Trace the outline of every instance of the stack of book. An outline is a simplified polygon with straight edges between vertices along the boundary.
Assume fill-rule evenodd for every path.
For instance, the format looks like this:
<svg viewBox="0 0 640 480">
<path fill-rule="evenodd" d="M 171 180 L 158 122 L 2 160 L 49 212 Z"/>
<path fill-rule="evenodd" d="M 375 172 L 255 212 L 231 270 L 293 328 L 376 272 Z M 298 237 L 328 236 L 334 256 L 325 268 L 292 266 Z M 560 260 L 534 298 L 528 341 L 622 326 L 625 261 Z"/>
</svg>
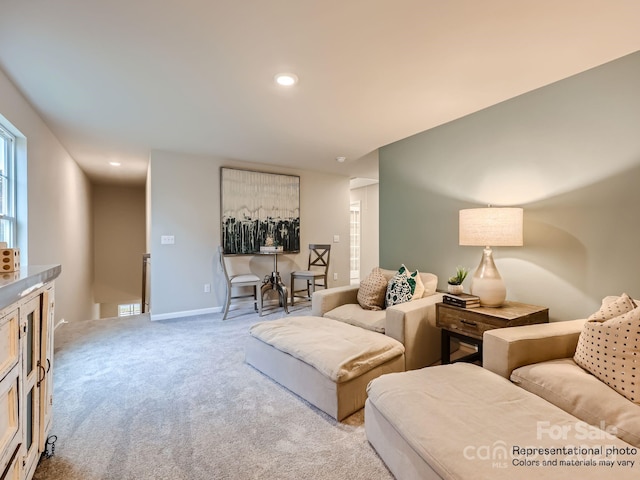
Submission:
<svg viewBox="0 0 640 480">
<path fill-rule="evenodd" d="M 283 252 L 283 247 L 281 246 L 260 246 L 260 252 Z"/>
<path fill-rule="evenodd" d="M 445 293 L 443 296 L 443 303 L 454 306 L 464 308 L 474 308 L 480 306 L 480 300 L 478 296 L 473 295 L 464 293 L 456 294 Z"/>
</svg>

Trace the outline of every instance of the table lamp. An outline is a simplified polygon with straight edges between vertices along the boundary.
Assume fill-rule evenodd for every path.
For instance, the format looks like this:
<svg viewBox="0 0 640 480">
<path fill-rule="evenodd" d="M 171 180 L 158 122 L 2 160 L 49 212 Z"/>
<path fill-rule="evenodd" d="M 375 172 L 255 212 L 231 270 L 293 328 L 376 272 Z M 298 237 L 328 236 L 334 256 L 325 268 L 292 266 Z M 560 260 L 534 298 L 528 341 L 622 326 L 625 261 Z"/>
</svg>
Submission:
<svg viewBox="0 0 640 480">
<path fill-rule="evenodd" d="M 459 211 L 459 245 L 466 246 L 485 246 L 482 259 L 472 279 L 471 294 L 479 296 L 481 306 L 498 307 L 504 303 L 506 296 L 506 286 L 494 262 L 491 246 L 523 246 L 523 209 L 507 207 L 489 207 L 485 208 L 464 209 Z"/>
</svg>

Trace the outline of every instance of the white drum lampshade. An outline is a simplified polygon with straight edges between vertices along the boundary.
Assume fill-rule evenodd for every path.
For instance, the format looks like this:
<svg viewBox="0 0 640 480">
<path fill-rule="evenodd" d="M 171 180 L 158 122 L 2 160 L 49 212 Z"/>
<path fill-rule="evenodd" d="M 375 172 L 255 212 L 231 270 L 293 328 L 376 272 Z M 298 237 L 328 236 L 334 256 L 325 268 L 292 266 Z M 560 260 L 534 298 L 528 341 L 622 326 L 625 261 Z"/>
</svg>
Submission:
<svg viewBox="0 0 640 480">
<path fill-rule="evenodd" d="M 523 246 L 523 209 L 510 207 L 489 207 L 485 208 L 464 209 L 459 211 L 459 244 L 465 246 L 485 246 L 481 261 L 472 279 L 471 293 L 480 297 L 481 306 L 496 307 L 502 306 L 506 298 L 506 286 L 494 262 L 491 246 Z"/>
</svg>

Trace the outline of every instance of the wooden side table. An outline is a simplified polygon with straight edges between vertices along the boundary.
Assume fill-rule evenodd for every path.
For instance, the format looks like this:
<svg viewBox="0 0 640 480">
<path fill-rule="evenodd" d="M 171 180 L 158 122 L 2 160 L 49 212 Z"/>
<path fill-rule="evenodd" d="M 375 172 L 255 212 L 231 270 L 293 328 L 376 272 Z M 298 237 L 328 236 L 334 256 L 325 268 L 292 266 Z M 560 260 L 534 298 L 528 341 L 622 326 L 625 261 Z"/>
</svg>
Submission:
<svg viewBox="0 0 640 480">
<path fill-rule="evenodd" d="M 441 364 L 450 364 L 450 341 L 451 337 L 457 338 L 464 342 L 479 347 L 477 352 L 461 359 L 458 361 L 482 361 L 482 343 L 484 331 L 499 328 L 544 323 L 549 322 L 548 308 L 516 302 L 507 301 L 502 307 L 494 308 L 487 307 L 467 308 L 462 308 L 442 303 L 436 304 L 436 325 L 441 328 Z"/>
</svg>

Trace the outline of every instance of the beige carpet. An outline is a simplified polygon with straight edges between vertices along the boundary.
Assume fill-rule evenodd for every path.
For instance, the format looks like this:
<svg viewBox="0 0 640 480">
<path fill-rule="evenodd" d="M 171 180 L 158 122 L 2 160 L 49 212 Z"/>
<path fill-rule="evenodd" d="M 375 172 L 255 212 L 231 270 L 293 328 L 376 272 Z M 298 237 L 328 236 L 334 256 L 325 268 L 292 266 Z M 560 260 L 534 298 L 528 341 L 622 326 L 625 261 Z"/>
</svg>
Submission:
<svg viewBox="0 0 640 480">
<path fill-rule="evenodd" d="M 244 363 L 244 345 L 249 326 L 258 321 L 283 317 L 280 309 L 260 319 L 254 314 L 242 315 L 232 311 L 231 318 L 222 323 L 220 314 L 167 321 L 151 322 L 144 316 L 63 324 L 56 332 L 54 387 L 54 420 L 52 433 L 58 437 L 53 457 L 41 461 L 34 478 L 38 480 L 112 480 L 313 479 L 389 479 L 393 478 L 366 439 L 362 411 L 339 423 Z M 296 307 L 291 315 L 309 315 L 309 307 Z"/>
</svg>

